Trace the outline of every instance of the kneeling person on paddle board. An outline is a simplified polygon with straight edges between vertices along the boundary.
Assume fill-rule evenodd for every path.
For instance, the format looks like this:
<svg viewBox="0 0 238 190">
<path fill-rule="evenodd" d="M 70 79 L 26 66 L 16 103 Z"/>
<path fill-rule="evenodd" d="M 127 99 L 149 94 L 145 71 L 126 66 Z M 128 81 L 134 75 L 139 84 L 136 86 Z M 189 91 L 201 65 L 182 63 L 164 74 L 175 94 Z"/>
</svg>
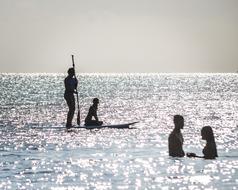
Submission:
<svg viewBox="0 0 238 190">
<path fill-rule="evenodd" d="M 66 128 L 68 128 L 72 127 L 72 121 L 74 116 L 75 108 L 75 100 L 74 93 L 76 93 L 76 89 L 77 89 L 78 82 L 75 76 L 75 72 L 74 68 L 69 68 L 68 71 L 68 75 L 65 79 L 64 82 L 65 86 L 65 90 L 64 97 L 67 103 L 69 110 L 67 116 Z"/>
<path fill-rule="evenodd" d="M 103 122 L 98 120 L 97 113 L 98 106 L 99 102 L 99 99 L 98 98 L 94 98 L 93 100 L 93 104 L 94 105 L 90 106 L 88 114 L 86 118 L 85 119 L 85 126 L 100 126 L 104 123 Z M 95 120 L 92 119 L 94 116 Z"/>
</svg>

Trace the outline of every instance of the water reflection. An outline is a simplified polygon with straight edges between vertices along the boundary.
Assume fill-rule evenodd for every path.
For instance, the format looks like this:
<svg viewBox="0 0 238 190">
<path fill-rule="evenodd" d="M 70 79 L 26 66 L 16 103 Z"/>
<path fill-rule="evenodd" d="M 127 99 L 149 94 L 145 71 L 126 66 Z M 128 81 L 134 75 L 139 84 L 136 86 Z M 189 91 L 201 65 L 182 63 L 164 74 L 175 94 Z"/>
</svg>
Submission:
<svg viewBox="0 0 238 190">
<path fill-rule="evenodd" d="M 237 117 L 237 88 L 233 84 L 238 78 L 231 75 L 218 76 L 214 75 L 120 75 L 80 75 L 80 98 L 82 118 L 84 118 L 92 98 L 97 96 L 102 99 L 98 115 L 108 123 L 118 123 L 135 121 L 140 121 L 133 130 L 125 130 L 105 129 L 97 131 L 77 130 L 69 134 L 60 129 L 48 129 L 52 126 L 64 126 L 66 109 L 62 94 L 63 90 L 62 83 L 63 75 L 33 75 L 17 76 L 13 75 L 1 76 L 0 84 L 1 88 L 0 97 L 5 97 L 6 93 L 11 97 L 1 98 L 0 128 L 0 189 L 136 189 L 235 189 L 238 183 L 237 139 L 238 133 L 235 121 Z M 178 113 L 185 117 L 185 124 L 183 132 L 184 140 L 184 151 L 200 153 L 204 142 L 200 140 L 200 129 L 207 124 L 213 127 L 217 145 L 219 156 L 216 160 L 191 159 L 187 158 L 176 159 L 168 157 L 168 134 L 173 129 L 172 116 Z M 39 127 L 39 129 L 31 129 L 32 126 Z M 55 90 L 49 93 L 49 89 Z"/>
</svg>

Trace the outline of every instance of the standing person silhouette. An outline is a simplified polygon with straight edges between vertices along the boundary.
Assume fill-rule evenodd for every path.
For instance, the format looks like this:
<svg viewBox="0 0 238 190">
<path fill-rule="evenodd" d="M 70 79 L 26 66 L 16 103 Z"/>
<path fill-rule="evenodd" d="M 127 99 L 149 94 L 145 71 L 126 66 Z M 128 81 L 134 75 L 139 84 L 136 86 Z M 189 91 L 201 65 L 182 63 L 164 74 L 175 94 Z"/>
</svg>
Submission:
<svg viewBox="0 0 238 190">
<path fill-rule="evenodd" d="M 75 99 L 74 94 L 78 92 L 76 91 L 78 83 L 78 82 L 75 76 L 75 72 L 74 68 L 69 68 L 68 71 L 68 75 L 64 80 L 65 90 L 64 97 L 67 103 L 69 110 L 67 116 L 66 128 L 68 129 L 72 127 L 72 121 L 74 116 L 75 108 Z"/>
<path fill-rule="evenodd" d="M 181 157 L 185 156 L 185 154 L 183 150 L 183 135 L 182 137 L 181 129 L 183 129 L 184 123 L 184 118 L 180 115 L 175 115 L 174 118 L 174 124 L 175 126 L 173 130 L 170 134 L 168 139 L 169 155 L 169 156 L 176 157 Z"/>
<path fill-rule="evenodd" d="M 190 157 L 195 157 L 209 159 L 216 159 L 214 158 L 218 157 L 216 145 L 214 136 L 212 128 L 210 126 L 207 126 L 203 127 L 201 131 L 201 135 L 203 140 L 206 140 L 206 144 L 202 152 L 203 152 L 204 156 L 198 156 L 194 153 L 187 153 L 187 156 Z"/>
<path fill-rule="evenodd" d="M 98 120 L 97 112 L 99 101 L 99 99 L 98 98 L 94 98 L 93 100 L 93 104 L 94 105 L 90 106 L 88 114 L 86 118 L 85 119 L 85 126 L 100 126 L 104 123 L 103 122 Z M 94 116 L 95 120 L 92 119 Z"/>
</svg>

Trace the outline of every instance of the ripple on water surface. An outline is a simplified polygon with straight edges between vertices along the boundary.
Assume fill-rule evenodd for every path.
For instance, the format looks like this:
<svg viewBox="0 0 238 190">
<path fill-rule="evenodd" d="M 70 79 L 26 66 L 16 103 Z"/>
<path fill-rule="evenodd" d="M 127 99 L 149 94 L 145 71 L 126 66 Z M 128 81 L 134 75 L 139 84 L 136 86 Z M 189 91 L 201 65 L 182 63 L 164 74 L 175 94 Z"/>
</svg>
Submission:
<svg viewBox="0 0 238 190">
<path fill-rule="evenodd" d="M 137 189 L 236 189 L 238 182 L 238 152 L 237 145 L 238 139 L 237 116 L 237 75 L 228 74 L 224 75 L 201 75 L 197 74 L 185 75 L 181 74 L 175 75 L 166 74 L 104 75 L 80 75 L 80 99 L 81 117 L 84 119 L 93 97 L 97 97 L 101 100 L 98 112 L 100 118 L 108 124 L 141 121 L 134 126 L 138 129 L 125 129 L 121 130 L 113 129 L 91 130 L 77 129 L 67 134 L 64 129 L 50 129 L 50 127 L 63 127 L 67 110 L 63 97 L 63 82 L 64 76 L 59 74 L 25 74 L 1 74 L 0 86 L 2 90 L 0 94 L 1 99 L 0 122 L 0 189 Z M 189 152 L 195 152 L 201 155 L 204 144 L 201 140 L 200 133 L 201 128 L 206 125 L 212 126 L 215 134 L 219 157 L 215 160 L 192 159 L 186 158 L 172 158 L 168 157 L 167 143 L 168 135 L 173 127 L 173 114 L 182 114 L 185 119 L 185 126 L 183 130 L 184 140 L 184 151 Z"/>
</svg>

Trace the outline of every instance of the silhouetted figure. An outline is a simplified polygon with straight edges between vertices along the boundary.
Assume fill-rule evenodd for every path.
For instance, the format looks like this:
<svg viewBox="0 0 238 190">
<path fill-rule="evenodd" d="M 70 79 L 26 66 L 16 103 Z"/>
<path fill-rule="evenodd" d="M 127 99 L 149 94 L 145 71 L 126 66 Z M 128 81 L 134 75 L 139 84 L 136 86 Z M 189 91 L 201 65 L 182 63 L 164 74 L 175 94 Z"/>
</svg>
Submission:
<svg viewBox="0 0 238 190">
<path fill-rule="evenodd" d="M 182 128 L 183 130 L 184 122 L 184 118 L 180 115 L 175 115 L 174 118 L 174 123 L 175 127 L 169 136 L 168 140 L 169 152 L 169 156 L 178 157 L 183 157 L 185 154 L 182 147 L 183 145 L 183 137 L 181 131 Z"/>
<path fill-rule="evenodd" d="M 194 153 L 187 153 L 187 156 L 190 157 L 196 157 L 208 159 L 216 159 L 214 158 L 218 157 L 216 146 L 216 145 L 213 132 L 212 128 L 210 126 L 206 126 L 204 127 L 203 127 L 201 131 L 201 135 L 203 140 L 206 140 L 206 145 L 203 150 L 203 152 L 204 156 L 198 156 Z"/>
<path fill-rule="evenodd" d="M 68 128 L 72 127 L 72 121 L 74 116 L 75 108 L 75 100 L 74 93 L 76 93 L 76 90 L 78 83 L 77 79 L 75 77 L 75 73 L 74 68 L 69 68 L 68 71 L 68 75 L 65 79 L 64 82 L 65 86 L 65 90 L 64 97 L 67 103 L 69 110 L 67 116 L 66 128 Z"/>
<path fill-rule="evenodd" d="M 98 120 L 97 113 L 98 106 L 99 102 L 99 99 L 98 98 L 94 98 L 93 100 L 93 104 L 94 105 L 90 106 L 88 114 L 86 118 L 85 119 L 85 126 L 100 126 L 104 123 L 103 122 Z M 94 116 L 95 120 L 92 119 Z"/>
</svg>

